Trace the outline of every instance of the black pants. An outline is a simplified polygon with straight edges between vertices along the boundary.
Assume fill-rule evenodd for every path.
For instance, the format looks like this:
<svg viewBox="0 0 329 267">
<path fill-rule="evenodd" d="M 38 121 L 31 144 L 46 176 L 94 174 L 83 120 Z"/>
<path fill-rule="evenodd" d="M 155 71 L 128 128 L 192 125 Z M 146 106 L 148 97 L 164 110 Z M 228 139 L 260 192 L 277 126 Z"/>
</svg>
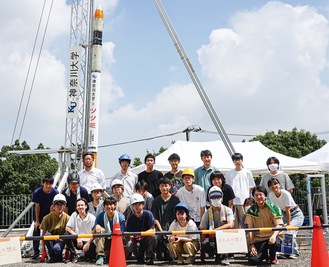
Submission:
<svg viewBox="0 0 329 267">
<path fill-rule="evenodd" d="M 69 251 L 71 256 L 75 256 L 76 254 L 76 248 L 79 249 L 83 249 L 81 248 L 77 248 L 77 239 L 75 238 L 73 239 L 65 239 L 65 243 Z M 86 253 L 85 251 L 84 258 L 87 259 L 92 260 L 96 258 L 96 247 L 94 243 L 92 241 L 89 248 L 89 249 Z M 83 246 L 88 242 L 84 241 L 83 241 Z"/>
<path fill-rule="evenodd" d="M 254 245 L 257 251 L 257 256 L 250 256 L 249 259 L 249 263 L 252 264 L 258 264 L 260 263 L 269 256 L 271 258 L 269 259 L 274 259 L 276 255 L 276 253 L 281 246 L 281 239 L 278 237 L 276 237 L 276 242 L 273 244 L 269 244 L 268 242 L 269 240 L 262 241 L 258 242 L 255 242 Z"/>
<path fill-rule="evenodd" d="M 33 240 L 33 243 L 34 255 L 39 255 L 40 253 L 40 240 Z M 40 236 L 40 229 L 38 226 L 38 228 L 33 230 L 33 236 Z"/>
<path fill-rule="evenodd" d="M 213 255 L 215 254 L 217 259 L 221 259 L 222 260 L 228 258 L 228 254 L 217 254 L 217 246 L 215 241 L 211 242 L 208 242 L 204 244 L 201 244 L 201 251 L 211 255 Z"/>
</svg>

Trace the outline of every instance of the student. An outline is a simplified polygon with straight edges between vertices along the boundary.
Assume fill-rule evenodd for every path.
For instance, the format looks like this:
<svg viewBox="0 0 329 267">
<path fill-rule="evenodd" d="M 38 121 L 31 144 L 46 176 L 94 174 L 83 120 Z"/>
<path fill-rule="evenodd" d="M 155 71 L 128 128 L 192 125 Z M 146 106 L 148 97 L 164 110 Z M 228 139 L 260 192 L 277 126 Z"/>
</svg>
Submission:
<svg viewBox="0 0 329 267">
<path fill-rule="evenodd" d="M 97 215 L 103 211 L 104 211 L 103 199 L 101 199 L 101 197 L 104 191 L 102 187 L 99 183 L 94 183 L 91 188 L 91 194 L 92 202 L 91 200 L 88 204 L 89 208 L 89 213 L 93 214 L 96 218 L 97 216 Z"/>
<path fill-rule="evenodd" d="M 129 232 L 154 232 L 156 223 L 152 213 L 148 210 L 144 210 L 143 207 L 145 202 L 143 196 L 140 194 L 136 193 L 131 196 L 130 202 L 133 210 L 133 214 L 127 218 L 126 230 Z M 130 236 L 130 240 L 128 243 L 127 248 L 128 252 L 136 254 L 137 263 L 141 264 L 145 263 L 148 265 L 153 265 L 155 256 L 156 244 L 156 237 L 151 235 L 152 236 Z M 146 259 L 144 257 L 146 253 Z"/>
<path fill-rule="evenodd" d="M 121 168 L 121 170 L 111 178 L 111 183 L 109 184 L 112 184 L 114 180 L 120 180 L 122 183 L 125 189 L 123 193 L 123 195 L 129 202 L 129 200 L 131 196 L 135 191 L 135 186 L 138 181 L 138 176 L 134 173 L 130 171 L 130 167 L 131 159 L 128 154 L 122 154 L 119 158 L 118 160 Z"/>
<path fill-rule="evenodd" d="M 62 194 L 56 194 L 53 200 L 53 211 L 45 216 L 39 228 L 43 231 L 42 234 L 43 236 L 48 235 L 64 235 L 66 226 L 70 218 L 70 216 L 64 212 L 66 205 L 66 197 Z M 47 240 L 42 243 L 42 256 L 41 261 L 44 261 L 47 255 L 45 248 L 46 245 L 50 258 L 48 263 L 63 262 L 62 255 L 64 247 L 64 241 L 60 239 L 54 240 Z"/>
<path fill-rule="evenodd" d="M 209 191 L 210 206 L 203 216 L 200 226 L 201 230 L 215 230 L 232 229 L 234 225 L 234 217 L 232 209 L 222 204 L 223 193 L 219 187 L 213 186 Z M 215 263 L 219 263 L 223 265 L 230 265 L 228 258 L 228 254 L 217 254 L 217 246 L 215 236 L 209 236 L 209 241 L 205 243 L 206 235 L 201 235 L 201 243 L 202 251 L 209 254 L 216 254 Z"/>
<path fill-rule="evenodd" d="M 81 198 L 76 201 L 76 211 L 72 213 L 68 222 L 66 226 L 66 232 L 71 235 L 86 234 L 90 234 L 95 222 L 96 217 L 88 212 L 89 208 L 87 200 L 83 198 Z M 65 242 L 70 252 L 70 262 L 76 263 L 78 260 L 75 249 L 82 250 L 87 242 L 88 242 L 89 238 L 78 238 L 74 239 L 66 239 Z M 85 252 L 84 257 L 85 260 L 89 260 L 91 262 L 96 256 L 95 248 L 96 250 L 95 243 L 91 243 L 89 249 Z"/>
<path fill-rule="evenodd" d="M 177 193 L 177 197 L 189 207 L 189 212 L 190 216 L 199 227 L 199 225 L 202 217 L 205 211 L 206 203 L 206 198 L 204 189 L 200 185 L 193 184 L 195 176 L 193 170 L 187 167 L 182 173 L 183 182 L 185 187 L 180 188 Z"/>
<path fill-rule="evenodd" d="M 211 173 L 210 178 L 211 186 L 217 186 L 222 189 L 223 195 L 223 205 L 224 205 L 232 209 L 233 209 L 233 200 L 235 197 L 235 196 L 234 192 L 231 186 L 227 184 L 223 174 L 219 171 L 215 171 Z M 207 194 L 208 196 L 209 192 L 209 187 Z"/>
<path fill-rule="evenodd" d="M 172 254 L 177 260 L 177 264 L 193 264 L 195 261 L 195 256 L 200 247 L 199 240 L 199 235 L 195 234 L 186 234 L 184 235 L 172 235 L 168 237 L 169 243 L 169 249 Z M 186 204 L 181 202 L 176 205 L 174 209 L 175 217 L 174 221 L 170 224 L 169 230 L 170 232 L 175 231 L 197 231 L 198 228 L 194 221 L 189 217 L 189 212 L 188 208 Z M 188 258 L 184 261 L 182 254 L 188 254 Z"/>
<path fill-rule="evenodd" d="M 78 174 L 74 172 L 73 172 L 68 175 L 67 180 L 68 187 L 64 188 L 62 192 L 62 193 L 66 198 L 67 203 L 66 207 L 65 212 L 69 215 L 76 211 L 76 203 L 77 199 L 81 198 L 85 198 L 89 203 L 91 201 L 88 193 L 87 189 L 82 186 L 80 186 L 80 178 Z"/>
<path fill-rule="evenodd" d="M 125 230 L 125 218 L 123 214 L 116 211 L 116 200 L 112 197 L 104 199 L 104 211 L 99 214 L 96 218 L 94 226 L 92 228 L 92 234 L 96 234 L 107 233 L 111 234 L 113 230 L 113 224 L 117 222 L 120 224 L 120 228 L 123 233 Z M 96 246 L 96 255 L 97 259 L 96 261 L 96 265 L 103 265 L 109 257 L 111 246 L 111 241 L 112 241 L 111 237 L 108 238 L 104 237 L 95 238 Z M 90 238 L 83 248 L 84 252 L 88 251 L 94 238 Z"/>
<path fill-rule="evenodd" d="M 159 187 L 161 192 L 160 196 L 156 197 L 153 202 L 151 210 L 153 214 L 156 221 L 156 226 L 159 231 L 168 231 L 170 225 L 175 217 L 174 208 L 180 201 L 178 197 L 173 195 L 170 193 L 171 185 L 171 181 L 167 178 L 164 177 L 159 180 L 160 185 Z M 168 241 L 165 236 L 157 235 L 157 259 L 160 260 L 171 261 L 172 259 L 169 253 L 168 245 Z"/>
<path fill-rule="evenodd" d="M 294 185 L 287 173 L 280 171 L 280 161 L 275 157 L 269 157 L 266 162 L 266 164 L 269 170 L 269 173 L 265 174 L 262 178 L 259 185 L 261 185 L 265 187 L 268 195 L 271 191 L 268 186 L 268 181 L 272 178 L 277 178 L 280 183 L 281 188 L 286 190 L 292 194 L 294 187 Z"/>
<path fill-rule="evenodd" d="M 144 208 L 144 210 L 151 210 L 153 201 L 154 199 L 153 195 L 149 192 L 149 188 L 148 184 L 144 181 L 143 180 L 139 182 L 135 185 L 136 194 L 137 193 L 138 193 L 142 195 L 145 201 Z"/>
<path fill-rule="evenodd" d="M 243 203 L 246 198 L 250 196 L 252 189 L 255 185 L 254 179 L 252 174 L 250 170 L 245 169 L 243 166 L 243 155 L 240 153 L 234 153 L 231 158 L 235 166 L 235 168 L 229 171 L 226 175 L 226 183 L 230 185 L 234 191 L 235 197 L 233 201 L 234 209 L 235 220 L 235 224 L 234 228 L 243 228 L 243 223 L 244 225 L 243 219 L 245 212 L 243 207 Z"/>
<path fill-rule="evenodd" d="M 116 179 L 112 181 L 111 187 L 113 195 L 113 196 L 117 202 L 116 207 L 117 211 L 122 213 L 125 217 L 126 218 L 128 218 L 131 214 L 132 213 L 129 200 L 124 197 L 124 186 L 121 180 L 117 179 Z"/>
<path fill-rule="evenodd" d="M 246 223 L 248 226 L 248 228 L 266 228 L 270 227 L 272 228 L 279 227 L 283 227 L 282 213 L 279 207 L 275 204 L 267 200 L 267 192 L 265 187 L 261 186 L 257 186 L 252 190 L 252 194 L 254 198 L 256 203 L 251 206 L 246 213 Z M 279 236 L 279 231 L 263 232 L 258 231 L 256 232 L 249 232 L 250 247 L 249 250 L 250 250 L 249 263 L 253 265 L 257 265 L 261 264 L 264 259 L 267 259 L 268 255 L 271 264 L 278 264 L 276 253 L 281 246 L 281 240 Z"/>
<path fill-rule="evenodd" d="M 163 173 L 159 171 L 154 169 L 155 161 L 155 156 L 151 154 L 147 154 L 144 159 L 144 163 L 146 166 L 146 170 L 142 172 L 138 175 L 138 182 L 142 181 L 142 180 L 146 182 L 147 183 L 149 187 L 149 191 L 152 195 L 154 198 L 160 195 L 161 193 L 159 189 L 159 179 L 163 177 Z"/>
<path fill-rule="evenodd" d="M 195 175 L 195 179 L 194 184 L 196 184 L 202 187 L 205 191 L 206 192 L 208 192 L 208 190 L 211 185 L 210 180 L 210 176 L 212 172 L 218 170 L 218 169 L 211 164 L 212 158 L 212 154 L 210 150 L 203 150 L 200 152 L 200 156 L 203 163 L 203 165 L 194 170 Z"/>
<path fill-rule="evenodd" d="M 105 176 L 102 170 L 101 170 L 97 168 L 93 167 L 94 161 L 94 154 L 91 152 L 86 152 L 82 154 L 82 159 L 84 166 L 84 168 L 77 173 L 79 174 L 81 181 L 81 186 L 85 187 L 90 195 L 92 187 L 93 183 L 99 183 L 105 191 L 106 185 Z"/>
<path fill-rule="evenodd" d="M 280 182 L 277 178 L 271 178 L 268 182 L 268 186 L 272 192 L 269 195 L 269 200 L 279 206 L 279 207 L 283 213 L 283 217 L 284 223 L 288 226 L 295 226 L 299 227 L 303 225 L 304 217 L 303 213 L 296 203 L 291 195 L 291 193 L 284 189 L 281 189 Z M 294 246 L 293 253 L 288 256 L 290 258 L 297 258 L 299 255 L 298 247 L 296 239 L 297 231 L 288 231 L 287 234 L 291 233 L 293 237 L 293 244 Z"/>
<path fill-rule="evenodd" d="M 43 177 L 42 180 L 42 187 L 37 188 L 33 193 L 32 202 L 36 203 L 35 204 L 35 218 L 33 236 L 40 236 L 40 225 L 44 217 L 51 212 L 51 208 L 54 196 L 59 193 L 56 188 L 53 188 L 54 178 L 52 177 Z M 40 250 L 39 245 L 40 247 L 40 240 L 34 240 L 33 245 L 34 253 L 32 257 L 33 260 L 37 260 L 39 258 Z"/>
<path fill-rule="evenodd" d="M 175 195 L 180 188 L 184 186 L 183 182 L 182 181 L 182 170 L 179 169 L 178 166 L 180 162 L 180 157 L 178 154 L 174 153 L 167 158 L 171 167 L 171 171 L 167 172 L 164 176 L 170 179 L 171 183 L 171 192 Z"/>
</svg>

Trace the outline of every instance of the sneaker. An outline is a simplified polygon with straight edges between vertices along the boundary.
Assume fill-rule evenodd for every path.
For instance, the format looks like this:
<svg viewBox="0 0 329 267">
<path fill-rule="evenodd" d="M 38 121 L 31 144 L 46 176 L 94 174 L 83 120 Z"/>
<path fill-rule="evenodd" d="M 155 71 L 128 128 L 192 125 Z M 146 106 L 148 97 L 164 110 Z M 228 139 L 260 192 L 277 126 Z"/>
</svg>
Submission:
<svg viewBox="0 0 329 267">
<path fill-rule="evenodd" d="M 278 264 L 278 261 L 276 255 L 272 256 L 271 255 L 270 262 L 272 264 Z"/>
<path fill-rule="evenodd" d="M 221 264 L 222 263 L 222 259 L 221 255 L 218 255 L 218 253 L 215 257 L 215 261 L 214 262 L 218 264 Z"/>
<path fill-rule="evenodd" d="M 75 255 L 71 255 L 70 258 L 70 262 L 75 263 L 79 262 L 78 261 L 78 257 Z"/>
<path fill-rule="evenodd" d="M 179 256 L 177 259 L 177 264 L 180 265 L 184 264 L 184 260 L 182 256 Z"/>
<path fill-rule="evenodd" d="M 104 257 L 103 256 L 99 256 L 96 262 L 96 265 L 103 265 L 104 263 Z"/>
<path fill-rule="evenodd" d="M 152 258 L 146 258 L 145 263 L 147 265 L 153 265 L 154 263 Z"/>
<path fill-rule="evenodd" d="M 144 264 L 144 258 L 137 258 L 137 264 Z"/>
<path fill-rule="evenodd" d="M 33 260 L 38 260 L 39 256 L 39 253 L 34 253 L 32 257 L 30 258 Z"/>
<path fill-rule="evenodd" d="M 190 256 L 186 259 L 185 264 L 193 264 L 195 261 L 195 257 L 194 256 Z"/>
<path fill-rule="evenodd" d="M 69 261 L 70 259 L 70 254 L 68 250 L 66 248 L 65 255 L 65 261 Z"/>
<path fill-rule="evenodd" d="M 225 258 L 223 259 L 221 264 L 226 266 L 230 265 L 230 263 L 228 259 L 229 258 Z"/>
<path fill-rule="evenodd" d="M 290 256 L 289 254 L 287 258 L 292 259 L 296 259 L 300 256 L 297 254 L 290 254 Z"/>
</svg>

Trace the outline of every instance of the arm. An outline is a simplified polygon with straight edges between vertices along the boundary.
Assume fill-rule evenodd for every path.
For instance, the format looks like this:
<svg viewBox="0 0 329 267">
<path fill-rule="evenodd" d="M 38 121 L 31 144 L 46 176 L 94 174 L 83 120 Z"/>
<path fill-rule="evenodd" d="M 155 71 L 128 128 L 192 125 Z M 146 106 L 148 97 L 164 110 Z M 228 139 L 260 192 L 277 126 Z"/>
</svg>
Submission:
<svg viewBox="0 0 329 267">
<path fill-rule="evenodd" d="M 200 218 L 202 218 L 205 212 L 205 207 L 201 207 L 200 212 Z"/>
<path fill-rule="evenodd" d="M 214 229 L 215 230 L 230 229 L 232 229 L 234 226 L 234 221 L 228 221 L 227 223 L 221 226 Z"/>
<path fill-rule="evenodd" d="M 159 221 L 160 220 L 156 220 L 156 227 L 160 230 L 158 231 L 163 231 L 163 230 Z"/>
<path fill-rule="evenodd" d="M 290 225 L 291 219 L 290 206 L 288 207 L 286 207 L 286 213 L 287 225 Z"/>
<path fill-rule="evenodd" d="M 83 247 L 83 251 L 86 252 L 89 250 L 91 242 L 92 243 L 94 239 L 95 238 L 90 238 L 87 242 Z M 96 233 L 96 226 L 92 231 L 91 233 L 94 234 Z"/>
<path fill-rule="evenodd" d="M 228 207 L 232 209 L 233 209 L 233 199 L 232 199 L 228 201 Z"/>
<path fill-rule="evenodd" d="M 36 207 L 35 205 L 36 220 L 34 224 L 34 228 L 35 230 L 39 227 L 40 223 L 40 207 L 39 203 L 35 203 Z"/>
</svg>

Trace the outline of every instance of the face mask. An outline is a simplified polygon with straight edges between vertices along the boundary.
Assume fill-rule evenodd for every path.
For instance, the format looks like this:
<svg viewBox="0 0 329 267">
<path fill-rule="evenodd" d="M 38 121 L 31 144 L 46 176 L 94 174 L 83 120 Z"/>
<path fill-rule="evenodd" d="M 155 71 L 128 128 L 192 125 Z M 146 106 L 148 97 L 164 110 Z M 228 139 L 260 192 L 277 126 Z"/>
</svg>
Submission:
<svg viewBox="0 0 329 267">
<path fill-rule="evenodd" d="M 212 206 L 217 207 L 219 207 L 221 204 L 221 199 L 217 198 L 219 199 L 211 199 L 210 201 Z"/>
<path fill-rule="evenodd" d="M 246 213 L 247 211 L 247 210 L 252 206 L 246 206 L 244 207 L 245 211 Z"/>
<path fill-rule="evenodd" d="M 268 165 L 270 171 L 276 171 L 278 168 L 278 164 L 274 163 L 276 164 L 272 164 Z"/>
</svg>

